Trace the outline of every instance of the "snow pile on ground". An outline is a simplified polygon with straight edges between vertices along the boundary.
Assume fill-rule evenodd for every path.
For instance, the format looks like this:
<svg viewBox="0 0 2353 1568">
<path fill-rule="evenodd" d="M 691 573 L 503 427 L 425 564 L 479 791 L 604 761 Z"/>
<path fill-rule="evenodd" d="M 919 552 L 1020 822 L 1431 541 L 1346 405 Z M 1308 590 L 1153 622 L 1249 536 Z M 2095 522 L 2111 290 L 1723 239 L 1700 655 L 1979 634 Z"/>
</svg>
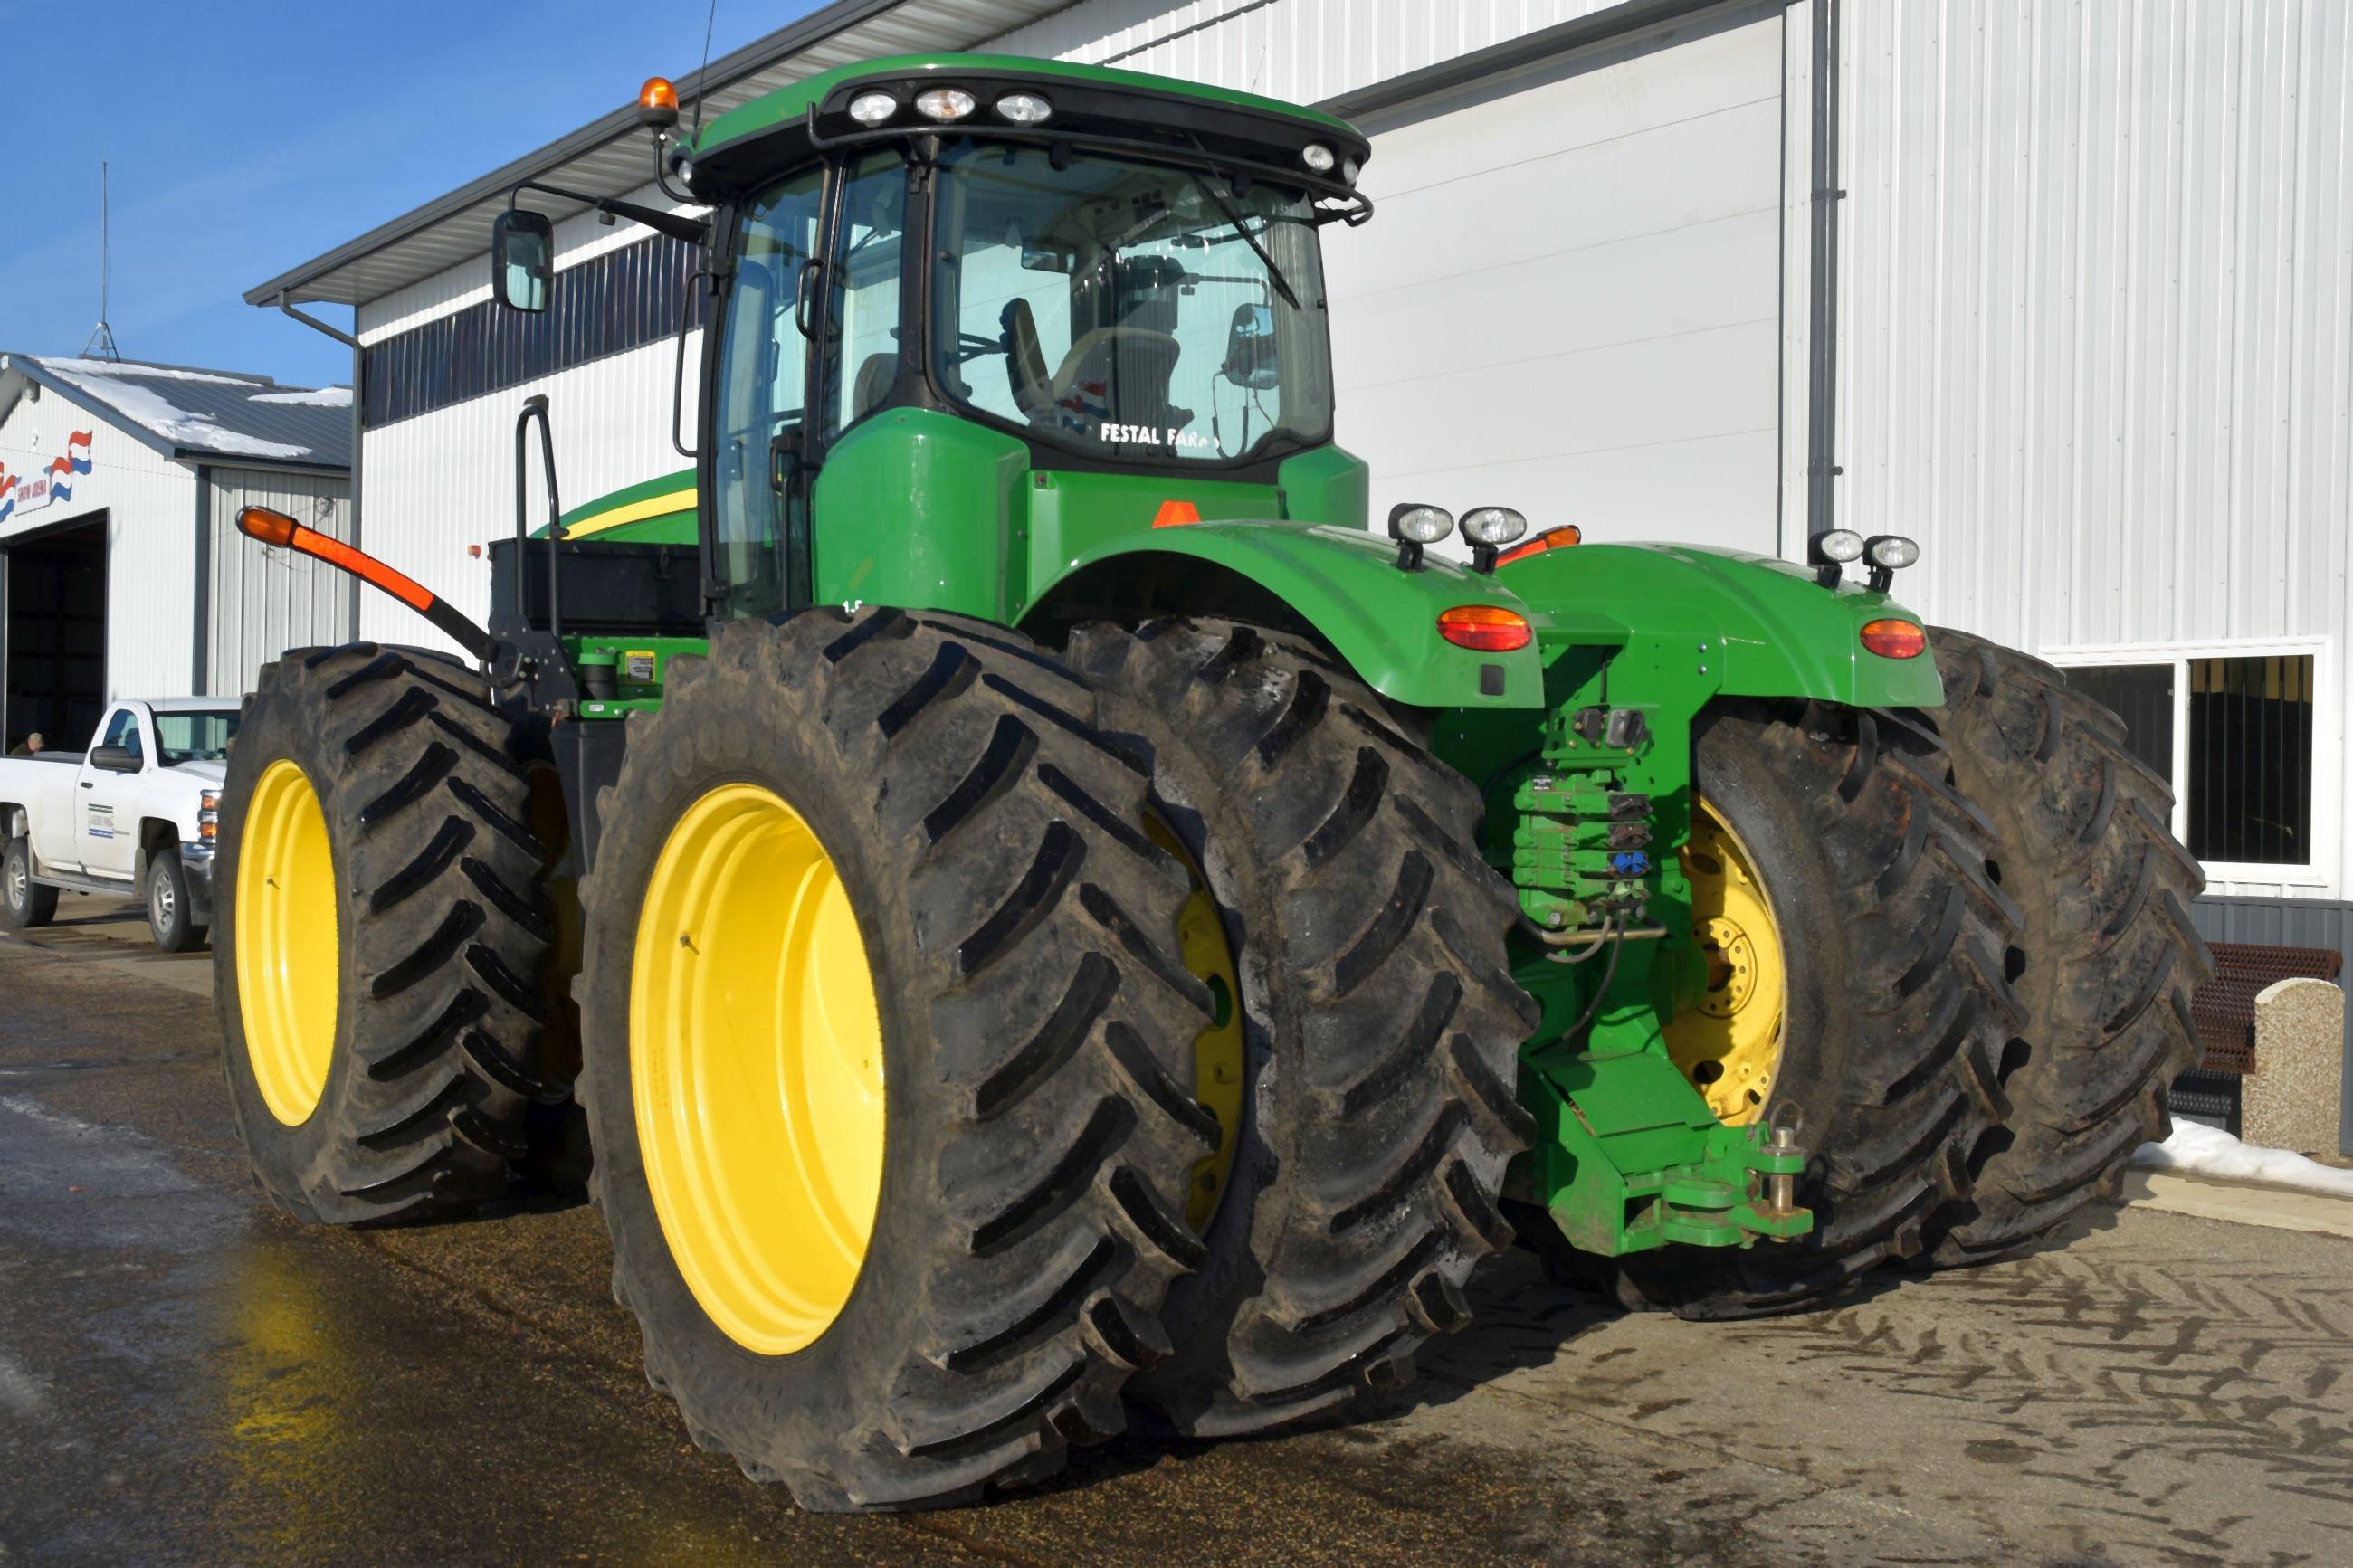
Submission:
<svg viewBox="0 0 2353 1568">
<path fill-rule="evenodd" d="M 75 358 L 43 358 L 38 362 L 50 371 L 71 377 L 92 375 L 115 376 L 136 375 L 141 377 L 241 386 L 259 386 L 266 384 L 250 378 L 125 361 L 112 361 Z"/>
<path fill-rule="evenodd" d="M 2165 1142 L 2142 1144 L 2131 1160 L 2134 1166 L 2260 1183 L 2339 1196 L 2353 1197 L 2353 1170 L 2330 1168 L 2297 1153 L 2249 1146 L 2221 1129 L 2179 1120 Z"/>
<path fill-rule="evenodd" d="M 247 401 L 256 404 L 343 408 L 350 406 L 352 399 L 351 388 L 338 385 L 314 389 L 294 389 L 254 395 Z"/>
<path fill-rule="evenodd" d="M 224 428 L 211 416 L 183 410 L 153 390 L 116 379 L 120 374 L 153 374 L 146 366 L 109 366 L 108 362 L 43 360 L 44 366 L 87 395 L 115 408 L 129 420 L 175 444 L 223 454 L 268 458 L 310 458 L 311 448 L 272 441 Z M 259 384 L 188 373 L 172 373 L 185 378 L 251 385 Z M 67 367 L 99 366 L 95 372 Z"/>
</svg>

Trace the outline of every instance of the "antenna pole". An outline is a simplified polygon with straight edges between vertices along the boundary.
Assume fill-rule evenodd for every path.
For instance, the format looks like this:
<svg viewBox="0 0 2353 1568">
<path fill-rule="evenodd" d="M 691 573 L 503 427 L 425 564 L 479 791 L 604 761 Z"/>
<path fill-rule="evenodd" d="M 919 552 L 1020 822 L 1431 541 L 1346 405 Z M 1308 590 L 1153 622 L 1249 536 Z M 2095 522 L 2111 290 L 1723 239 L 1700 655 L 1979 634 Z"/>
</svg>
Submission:
<svg viewBox="0 0 2353 1568">
<path fill-rule="evenodd" d="M 101 230 L 100 310 L 98 321 L 82 351 L 82 357 L 101 357 L 117 362 L 121 356 L 109 323 L 111 260 L 110 166 L 107 161 L 101 160 Z"/>
<path fill-rule="evenodd" d="M 703 111 L 708 85 L 704 79 L 707 74 L 718 0 L 710 0 L 706 19 L 706 30 L 702 63 L 697 71 L 695 111 L 690 140 L 699 140 L 703 120 Z"/>
</svg>

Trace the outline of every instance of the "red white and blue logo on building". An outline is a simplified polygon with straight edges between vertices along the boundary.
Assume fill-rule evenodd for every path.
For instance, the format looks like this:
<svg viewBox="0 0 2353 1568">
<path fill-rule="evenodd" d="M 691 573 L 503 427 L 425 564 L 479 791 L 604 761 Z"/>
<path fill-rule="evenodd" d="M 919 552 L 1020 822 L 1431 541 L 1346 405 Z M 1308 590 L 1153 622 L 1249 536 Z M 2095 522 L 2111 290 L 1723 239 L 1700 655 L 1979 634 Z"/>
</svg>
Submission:
<svg viewBox="0 0 2353 1568">
<path fill-rule="evenodd" d="M 71 501 L 75 479 L 91 472 L 91 431 L 76 431 L 69 435 L 65 451 L 32 474 L 14 473 L 0 460 L 0 525 L 10 521 L 16 514 L 36 510 L 53 502 Z"/>
</svg>

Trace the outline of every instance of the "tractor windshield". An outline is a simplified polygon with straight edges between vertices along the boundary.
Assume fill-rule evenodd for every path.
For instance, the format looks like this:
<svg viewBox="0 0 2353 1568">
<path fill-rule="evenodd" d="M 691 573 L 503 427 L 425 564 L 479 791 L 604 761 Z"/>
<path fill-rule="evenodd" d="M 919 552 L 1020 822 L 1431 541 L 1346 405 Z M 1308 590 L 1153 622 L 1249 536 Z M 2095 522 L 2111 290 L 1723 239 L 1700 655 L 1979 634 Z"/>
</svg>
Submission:
<svg viewBox="0 0 2353 1568">
<path fill-rule="evenodd" d="M 1259 182 L 1239 186 L 1224 174 L 1076 154 L 1056 161 L 1047 149 L 965 140 L 944 155 L 937 203 L 934 352 L 939 384 L 969 411 L 1100 459 L 1150 462 L 1231 462 L 1327 439 L 1332 409 L 1326 323 L 1314 203 L 1305 192 Z"/>
</svg>

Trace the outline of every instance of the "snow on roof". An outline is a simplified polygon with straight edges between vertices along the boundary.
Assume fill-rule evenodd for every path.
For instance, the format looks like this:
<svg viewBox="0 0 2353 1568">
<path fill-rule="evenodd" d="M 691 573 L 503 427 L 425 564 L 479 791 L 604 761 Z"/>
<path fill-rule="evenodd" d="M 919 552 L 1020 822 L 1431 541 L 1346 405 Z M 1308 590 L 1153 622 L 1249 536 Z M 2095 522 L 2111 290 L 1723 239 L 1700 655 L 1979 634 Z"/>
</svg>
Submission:
<svg viewBox="0 0 2353 1568">
<path fill-rule="evenodd" d="M 269 378 L 178 366 L 66 357 L 0 355 L 0 369 L 16 368 L 65 395 L 111 414 L 175 455 L 287 463 L 341 469 L 349 467 L 351 392 L 343 386 L 314 389 L 281 387 Z"/>
<path fill-rule="evenodd" d="M 54 372 L 67 374 L 135 375 L 142 379 L 163 379 L 243 386 L 267 386 L 268 380 L 143 363 L 79 358 L 44 357 L 40 362 Z"/>
<path fill-rule="evenodd" d="M 322 407 L 347 408 L 351 405 L 352 395 L 350 387 L 335 385 L 317 389 L 283 391 L 253 395 L 248 400 L 252 403 L 269 405 L 287 405 Z"/>
</svg>

